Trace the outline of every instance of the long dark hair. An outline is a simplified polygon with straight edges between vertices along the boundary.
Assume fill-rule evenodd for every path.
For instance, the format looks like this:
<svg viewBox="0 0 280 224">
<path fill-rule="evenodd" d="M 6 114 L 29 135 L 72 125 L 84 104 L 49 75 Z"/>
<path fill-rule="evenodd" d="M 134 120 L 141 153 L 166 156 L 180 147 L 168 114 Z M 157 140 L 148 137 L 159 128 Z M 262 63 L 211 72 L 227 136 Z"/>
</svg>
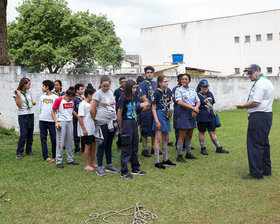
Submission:
<svg viewBox="0 0 280 224">
<path fill-rule="evenodd" d="M 157 80 L 157 84 L 156 89 L 159 88 L 161 88 L 160 83 L 162 83 L 165 78 L 168 78 L 164 75 L 159 75 L 161 76 L 158 76 Z"/>
<path fill-rule="evenodd" d="M 91 83 L 88 83 L 88 84 L 84 92 L 85 97 L 87 98 L 89 94 L 93 95 L 96 91 L 95 87 L 94 89 Z"/>
<path fill-rule="evenodd" d="M 76 96 L 75 89 L 73 86 L 70 86 L 68 90 L 66 91 L 66 95 L 69 97 L 75 97 Z"/>
<path fill-rule="evenodd" d="M 122 94 L 122 97 L 124 97 L 126 101 L 136 101 L 136 97 L 134 93 L 134 96 L 132 93 L 132 89 L 135 84 L 136 86 L 136 82 L 132 80 L 128 80 L 126 83 L 125 87 Z"/>
<path fill-rule="evenodd" d="M 17 90 L 22 90 L 23 86 L 29 82 L 31 80 L 25 77 L 21 79 L 17 88 Z"/>
</svg>

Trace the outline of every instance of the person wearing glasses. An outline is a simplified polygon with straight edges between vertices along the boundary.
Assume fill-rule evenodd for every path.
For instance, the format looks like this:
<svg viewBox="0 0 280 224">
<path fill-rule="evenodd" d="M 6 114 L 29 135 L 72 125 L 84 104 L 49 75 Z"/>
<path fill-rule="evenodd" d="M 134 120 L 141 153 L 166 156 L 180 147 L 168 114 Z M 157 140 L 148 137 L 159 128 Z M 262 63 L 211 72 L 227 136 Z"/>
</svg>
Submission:
<svg viewBox="0 0 280 224">
<path fill-rule="evenodd" d="M 219 144 L 215 131 L 216 127 L 215 120 L 215 114 L 213 108 L 215 101 L 213 94 L 209 91 L 209 85 L 207 80 L 203 78 L 199 83 L 196 90 L 201 103 L 199 108 L 199 112 L 196 118 L 197 122 L 197 126 L 199 131 L 198 135 L 199 141 L 201 148 L 201 154 L 204 155 L 208 155 L 205 144 L 205 133 L 207 129 L 209 131 L 208 132 L 213 143 L 216 147 L 216 153 L 228 153 L 230 152 L 226 150 L 222 148 L 223 147 Z"/>
<path fill-rule="evenodd" d="M 250 172 L 248 175 L 241 177 L 244 179 L 261 179 L 265 176 L 271 176 L 270 144 L 269 143 L 269 134 L 272 124 L 272 106 L 274 98 L 274 89 L 273 84 L 261 73 L 261 69 L 257 64 L 252 64 L 247 68 L 243 71 L 249 76 L 250 80 L 254 82 L 252 86 L 246 103 L 237 105 L 236 106 L 237 109 L 242 109 L 246 108 L 249 115 L 248 119 L 247 142 L 247 150 L 249 165 Z"/>
</svg>

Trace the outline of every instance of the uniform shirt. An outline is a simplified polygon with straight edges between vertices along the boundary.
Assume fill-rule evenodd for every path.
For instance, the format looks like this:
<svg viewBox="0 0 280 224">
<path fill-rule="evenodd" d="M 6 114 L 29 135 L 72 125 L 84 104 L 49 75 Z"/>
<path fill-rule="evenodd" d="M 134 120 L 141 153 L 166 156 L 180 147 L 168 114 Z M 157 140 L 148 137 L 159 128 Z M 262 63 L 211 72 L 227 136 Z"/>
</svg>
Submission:
<svg viewBox="0 0 280 224">
<path fill-rule="evenodd" d="M 200 100 L 201 104 L 199 108 L 199 112 L 196 118 L 197 120 L 197 122 L 208 122 L 213 121 L 215 116 L 214 113 L 213 109 L 213 105 L 215 102 L 215 100 L 213 95 L 209 90 L 206 94 L 203 94 L 200 92 L 199 91 L 198 96 Z M 209 103 L 207 103 L 208 101 Z M 210 105 L 208 104 L 210 103 Z"/>
<path fill-rule="evenodd" d="M 121 87 L 117 88 L 114 92 L 114 93 L 116 104 L 116 111 L 119 107 L 119 101 L 123 92 L 123 88 Z"/>
<path fill-rule="evenodd" d="M 198 96 L 195 90 L 195 89 L 190 87 L 186 89 L 184 86 L 181 86 L 177 88 L 175 92 L 175 98 L 178 103 L 179 100 L 192 106 L 195 106 L 197 102 L 199 102 L 200 101 Z"/>
<path fill-rule="evenodd" d="M 99 101 L 96 109 L 96 115 L 95 120 L 97 120 L 100 126 L 101 125 L 106 124 L 112 120 L 116 120 L 116 111 L 115 106 L 116 102 L 112 92 L 110 89 L 108 92 L 105 93 L 100 89 L 96 91 L 93 96 L 93 100 Z"/>
<path fill-rule="evenodd" d="M 133 103 L 131 99 L 130 101 L 127 100 L 123 97 L 121 97 L 119 105 L 119 108 L 123 109 L 122 114 L 122 119 L 138 120 L 137 119 L 137 114 L 139 113 L 140 109 L 140 103 L 135 101 L 134 99 Z"/>
<path fill-rule="evenodd" d="M 75 96 L 73 100 L 74 104 L 74 110 L 78 115 L 79 105 L 83 100 L 83 97 Z M 73 117 L 73 123 L 76 124 L 77 124 L 78 120 L 74 115 Z"/>
<path fill-rule="evenodd" d="M 136 89 L 136 94 L 135 92 L 136 100 L 137 102 L 141 102 L 140 92 L 140 88 L 139 85 Z"/>
<path fill-rule="evenodd" d="M 84 124 L 89 136 L 93 135 L 94 131 L 95 131 L 95 127 L 94 122 L 92 119 L 89 109 L 90 109 L 91 104 L 84 101 L 82 101 L 79 105 L 78 112 L 78 116 L 82 117 L 83 121 Z M 77 132 L 79 137 L 84 136 L 82 127 L 81 126 L 79 122 L 78 123 L 78 127 Z"/>
<path fill-rule="evenodd" d="M 56 99 L 53 105 L 53 109 L 57 110 L 57 114 L 56 115 L 57 121 L 72 121 L 72 119 L 73 115 L 72 115 L 74 108 L 74 102 L 72 101 L 69 102 L 64 99 L 63 97 L 58 97 L 60 98 Z"/>
<path fill-rule="evenodd" d="M 32 95 L 31 91 L 27 90 L 26 92 L 20 91 L 22 93 L 20 94 L 21 100 L 21 105 L 22 106 L 18 107 L 18 115 L 21 115 L 34 114 L 34 113 L 32 105 Z M 13 96 L 15 98 L 18 96 L 14 93 Z"/>
<path fill-rule="evenodd" d="M 259 112 L 272 112 L 272 106 L 274 98 L 274 87 L 271 82 L 271 81 L 264 77 L 263 77 L 256 81 L 255 83 L 249 94 L 249 98 L 248 102 L 250 101 L 259 102 L 260 104 L 256 107 L 252 108 L 248 108 L 247 111 L 248 113 Z"/>
<path fill-rule="evenodd" d="M 55 92 L 57 91 L 53 90 L 53 94 L 58 95 L 56 96 L 61 97 L 65 95 L 65 91 Z"/>
<path fill-rule="evenodd" d="M 176 86 L 172 89 L 172 98 L 174 102 L 174 106 L 173 107 L 174 110 L 173 113 L 175 117 L 177 115 L 177 111 L 179 106 L 175 98 L 175 93 L 176 89 L 180 86 L 178 85 Z"/>
<path fill-rule="evenodd" d="M 169 108 L 170 110 L 170 104 L 172 100 L 172 93 L 170 89 L 169 88 L 163 91 L 162 89 L 158 88 L 154 92 L 152 100 L 152 104 L 155 104 L 156 106 L 156 110 L 160 110 L 167 111 Z"/>
<path fill-rule="evenodd" d="M 53 105 L 56 99 L 59 97 L 54 94 L 50 95 L 43 94 L 40 98 L 39 103 L 39 107 L 41 112 L 39 116 L 39 120 L 41 121 L 54 122 L 54 121 L 51 115 Z"/>
<path fill-rule="evenodd" d="M 140 87 L 140 97 L 146 95 L 147 99 L 150 101 L 152 100 L 152 96 L 154 91 L 156 87 L 156 83 L 155 81 L 151 81 L 151 82 L 146 79 L 140 84 L 139 89 Z M 142 103 L 142 100 L 141 101 Z"/>
</svg>

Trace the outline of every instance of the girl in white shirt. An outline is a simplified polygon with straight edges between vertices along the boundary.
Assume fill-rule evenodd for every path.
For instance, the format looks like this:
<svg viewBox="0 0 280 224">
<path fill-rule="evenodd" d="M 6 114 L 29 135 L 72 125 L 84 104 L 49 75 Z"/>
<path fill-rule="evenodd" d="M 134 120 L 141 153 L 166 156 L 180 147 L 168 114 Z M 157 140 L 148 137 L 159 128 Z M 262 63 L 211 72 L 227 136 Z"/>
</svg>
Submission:
<svg viewBox="0 0 280 224">
<path fill-rule="evenodd" d="M 94 122 L 91 117 L 90 111 L 89 110 L 91 105 L 92 97 L 95 91 L 96 91 L 90 83 L 89 83 L 84 92 L 85 99 L 80 103 L 78 111 L 79 120 L 78 127 L 78 136 L 82 138 L 82 140 L 85 144 L 84 158 L 85 160 L 85 166 L 84 170 L 87 171 L 93 171 L 97 166 L 95 162 L 95 156 L 96 146 L 95 137 L 93 136 L 95 128 Z M 91 162 L 89 166 L 89 157 Z"/>
</svg>

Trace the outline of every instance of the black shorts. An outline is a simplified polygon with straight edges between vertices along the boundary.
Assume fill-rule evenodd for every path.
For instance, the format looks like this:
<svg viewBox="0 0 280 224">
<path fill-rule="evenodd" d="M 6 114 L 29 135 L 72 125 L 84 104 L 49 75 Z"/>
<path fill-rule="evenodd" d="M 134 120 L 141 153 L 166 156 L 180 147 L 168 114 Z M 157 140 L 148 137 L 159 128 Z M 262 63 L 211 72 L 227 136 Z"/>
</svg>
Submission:
<svg viewBox="0 0 280 224">
<path fill-rule="evenodd" d="M 85 143 L 83 144 L 88 144 L 95 143 L 95 137 L 92 135 L 88 136 L 83 136 L 81 137 L 83 142 Z"/>
<path fill-rule="evenodd" d="M 197 125 L 199 132 L 205 132 L 206 130 L 211 131 L 215 131 L 216 127 L 215 121 L 213 120 L 214 121 L 206 122 L 197 122 Z"/>
</svg>

